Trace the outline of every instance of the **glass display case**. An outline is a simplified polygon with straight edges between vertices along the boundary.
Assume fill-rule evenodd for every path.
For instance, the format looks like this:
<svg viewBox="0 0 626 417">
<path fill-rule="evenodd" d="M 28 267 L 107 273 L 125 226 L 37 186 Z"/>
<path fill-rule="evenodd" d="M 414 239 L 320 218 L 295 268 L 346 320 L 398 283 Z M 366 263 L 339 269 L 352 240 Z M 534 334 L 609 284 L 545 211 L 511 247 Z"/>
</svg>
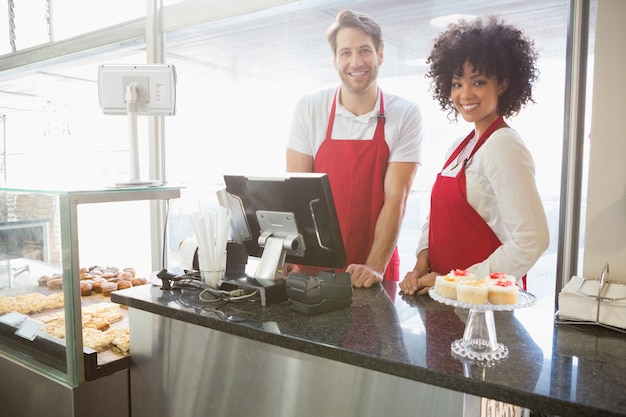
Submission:
<svg viewBox="0 0 626 417">
<path fill-rule="evenodd" d="M 85 382 L 97 379 L 129 367 L 129 342 L 126 310 L 110 301 L 110 291 L 128 286 L 147 284 L 155 263 L 154 256 L 164 243 L 154 236 L 154 216 L 150 214 L 169 204 L 169 200 L 180 197 L 180 187 L 159 186 L 138 188 L 108 188 L 97 190 L 40 190 L 0 187 L 0 360 L 7 360 L 69 387 L 77 387 Z"/>
</svg>

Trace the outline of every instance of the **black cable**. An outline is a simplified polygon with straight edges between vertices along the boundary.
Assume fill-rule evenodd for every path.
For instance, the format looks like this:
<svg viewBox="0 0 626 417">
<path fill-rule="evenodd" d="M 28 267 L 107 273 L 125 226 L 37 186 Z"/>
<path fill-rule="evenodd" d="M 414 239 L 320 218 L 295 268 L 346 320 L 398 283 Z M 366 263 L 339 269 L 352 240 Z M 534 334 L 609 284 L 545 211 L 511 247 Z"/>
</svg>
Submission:
<svg viewBox="0 0 626 417">
<path fill-rule="evenodd" d="M 169 200 L 165 200 L 165 215 L 163 231 L 163 235 L 162 240 L 163 238 L 162 251 L 162 259 L 161 266 L 162 268 L 166 268 L 165 262 L 166 264 L 167 244 L 167 229 L 169 216 L 170 200 L 168 199 Z"/>
<path fill-rule="evenodd" d="M 247 293 L 245 290 L 239 289 L 229 291 L 223 290 L 215 289 L 211 287 L 207 287 L 200 292 L 199 296 L 200 300 L 207 302 L 215 302 L 219 301 L 234 302 L 240 302 L 249 300 L 253 297 L 258 294 L 258 290 L 256 289 Z M 204 298 L 205 294 L 210 294 L 211 299 Z"/>
</svg>

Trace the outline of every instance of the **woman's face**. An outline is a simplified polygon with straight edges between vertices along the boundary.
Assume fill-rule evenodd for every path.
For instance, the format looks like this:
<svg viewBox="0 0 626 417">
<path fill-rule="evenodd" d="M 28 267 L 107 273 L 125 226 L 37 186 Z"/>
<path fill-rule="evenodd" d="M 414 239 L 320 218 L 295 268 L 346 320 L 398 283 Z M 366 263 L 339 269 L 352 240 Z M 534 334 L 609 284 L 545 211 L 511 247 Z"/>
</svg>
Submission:
<svg viewBox="0 0 626 417">
<path fill-rule="evenodd" d="M 497 78 L 493 76 L 486 77 L 481 71 L 474 71 L 470 62 L 466 61 L 463 68 L 463 72 L 462 76 L 454 76 L 452 82 L 450 97 L 456 109 L 465 121 L 475 124 L 477 129 L 482 130 L 481 126 L 487 126 L 497 119 L 499 115 L 497 109 L 499 96 L 506 90 L 506 83 L 498 83 Z"/>
</svg>

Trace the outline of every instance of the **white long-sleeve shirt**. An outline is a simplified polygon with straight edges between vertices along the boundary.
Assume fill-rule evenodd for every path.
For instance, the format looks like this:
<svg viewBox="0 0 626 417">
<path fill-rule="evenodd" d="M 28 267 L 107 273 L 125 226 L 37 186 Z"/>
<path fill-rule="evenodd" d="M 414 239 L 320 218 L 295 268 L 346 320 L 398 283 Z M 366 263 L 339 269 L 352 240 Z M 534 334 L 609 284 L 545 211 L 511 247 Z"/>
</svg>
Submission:
<svg viewBox="0 0 626 417">
<path fill-rule="evenodd" d="M 502 243 L 488 258 L 468 268 L 478 277 L 483 277 L 492 272 L 503 272 L 521 278 L 531 268 L 548 246 L 549 242 L 549 230 L 543 205 L 536 186 L 535 177 L 535 166 L 531 155 L 517 132 L 511 128 L 502 128 L 495 131 L 474 155 L 466 167 L 466 185 L 468 202 L 487 223 Z M 428 247 L 429 219 L 427 219 L 423 227 L 417 250 L 417 254 Z M 463 164 L 452 163 L 453 169 L 443 171 L 442 175 L 455 176 Z M 448 149 L 446 160 L 464 138 L 460 138 Z M 436 271 L 444 274 L 449 271 Z"/>
</svg>

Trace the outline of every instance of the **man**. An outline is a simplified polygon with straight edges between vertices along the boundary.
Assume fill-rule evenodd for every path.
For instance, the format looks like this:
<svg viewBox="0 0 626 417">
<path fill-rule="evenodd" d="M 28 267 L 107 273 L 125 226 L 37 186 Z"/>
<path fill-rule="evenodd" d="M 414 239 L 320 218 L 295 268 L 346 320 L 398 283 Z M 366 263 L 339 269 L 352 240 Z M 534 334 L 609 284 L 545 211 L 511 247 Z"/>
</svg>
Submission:
<svg viewBox="0 0 626 417">
<path fill-rule="evenodd" d="M 350 273 L 353 286 L 368 288 L 384 279 L 397 281 L 399 277 L 399 258 L 396 245 L 408 197 L 421 156 L 421 114 L 417 105 L 399 97 L 382 93 L 377 84 L 378 70 L 384 59 L 381 27 L 369 16 L 348 9 L 338 13 L 336 20 L 328 29 L 327 38 L 334 57 L 334 66 L 341 80 L 341 87 L 318 92 L 301 99 L 296 108 L 287 147 L 287 172 L 324 172 L 329 176 L 348 259 L 346 271 Z"/>
</svg>

